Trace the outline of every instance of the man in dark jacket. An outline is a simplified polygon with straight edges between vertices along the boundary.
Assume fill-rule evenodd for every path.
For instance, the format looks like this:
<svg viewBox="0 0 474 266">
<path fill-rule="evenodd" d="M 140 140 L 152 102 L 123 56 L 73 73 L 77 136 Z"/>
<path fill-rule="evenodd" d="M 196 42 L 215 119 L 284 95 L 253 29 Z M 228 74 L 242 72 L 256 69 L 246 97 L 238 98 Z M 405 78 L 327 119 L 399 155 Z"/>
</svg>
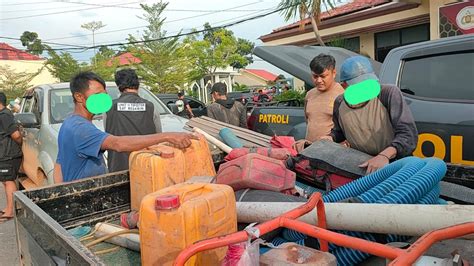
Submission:
<svg viewBox="0 0 474 266">
<path fill-rule="evenodd" d="M 138 95 L 139 85 L 139 80 L 137 75 L 133 69 L 123 69 L 115 72 L 115 82 L 121 93 L 120 97 L 114 100 L 112 107 L 107 113 L 104 122 L 104 127 L 106 132 L 116 136 L 146 135 L 158 133 L 161 133 L 161 124 L 159 116 L 154 114 L 154 104 Z M 129 169 L 129 152 L 123 152 L 109 151 L 107 160 L 109 172 L 114 172 Z"/>
<path fill-rule="evenodd" d="M 341 84 L 345 90 L 343 95 L 337 97 L 334 104 L 333 117 L 334 126 L 330 135 L 331 139 L 336 142 L 348 141 L 350 147 L 374 156 L 374 157 L 360 166 L 366 168 L 368 174 L 388 164 L 391 160 L 409 156 L 417 146 L 418 134 L 412 113 L 404 100 L 399 88 L 394 85 L 381 85 L 373 71 L 370 61 L 364 56 L 355 56 L 348 59 L 342 64 L 340 72 Z"/>
<path fill-rule="evenodd" d="M 21 165 L 22 157 L 21 145 L 22 143 L 22 137 L 14 120 L 13 114 L 6 108 L 7 104 L 6 95 L 2 92 L 0 92 L 0 181 L 4 184 L 6 196 L 7 205 L 0 213 L 0 223 L 2 223 L 13 218 L 13 194 L 17 189 L 15 181 Z"/>
<path fill-rule="evenodd" d="M 247 118 L 246 107 L 241 103 L 232 99 L 227 99 L 227 89 L 225 83 L 215 83 L 212 87 L 211 94 L 215 102 L 210 105 L 207 109 L 207 113 L 208 117 L 230 124 L 244 128 L 247 128 Z"/>
</svg>

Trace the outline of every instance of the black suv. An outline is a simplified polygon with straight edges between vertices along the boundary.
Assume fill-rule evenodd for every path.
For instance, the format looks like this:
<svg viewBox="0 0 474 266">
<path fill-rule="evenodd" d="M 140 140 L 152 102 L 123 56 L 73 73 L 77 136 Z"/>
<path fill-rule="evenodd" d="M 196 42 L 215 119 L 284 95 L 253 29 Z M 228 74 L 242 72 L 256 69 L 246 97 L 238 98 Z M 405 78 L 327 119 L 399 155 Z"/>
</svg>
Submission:
<svg viewBox="0 0 474 266">
<path fill-rule="evenodd" d="M 184 96 L 185 99 L 189 104 L 192 110 L 195 117 L 198 117 L 203 115 L 207 115 L 207 108 L 205 104 L 197 99 L 194 98 L 190 96 Z M 174 110 L 173 109 L 172 107 L 178 99 L 177 94 L 156 94 L 157 97 L 164 103 L 168 106 L 170 110 Z"/>
</svg>

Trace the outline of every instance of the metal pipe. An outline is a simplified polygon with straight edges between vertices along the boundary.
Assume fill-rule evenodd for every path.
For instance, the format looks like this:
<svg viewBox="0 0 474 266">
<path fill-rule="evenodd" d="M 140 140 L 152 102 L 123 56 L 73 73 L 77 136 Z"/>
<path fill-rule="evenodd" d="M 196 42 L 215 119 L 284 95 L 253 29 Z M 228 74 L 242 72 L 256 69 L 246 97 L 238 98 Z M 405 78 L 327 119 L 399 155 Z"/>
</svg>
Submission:
<svg viewBox="0 0 474 266">
<path fill-rule="evenodd" d="M 396 266 L 411 265 L 421 256 L 436 242 L 448 239 L 456 238 L 461 237 L 465 235 L 474 233 L 474 222 L 471 222 L 458 225 L 429 232 L 421 237 L 406 250 L 403 254 L 399 256 L 388 265 L 392 266 Z"/>
<path fill-rule="evenodd" d="M 416 236 L 420 236 L 430 231 L 467 222 L 474 222 L 474 205 L 420 205 L 378 204 L 340 203 L 325 203 L 327 226 L 329 229 L 355 231 L 374 233 L 393 234 Z M 282 213 L 302 205 L 301 203 L 291 202 L 237 202 L 237 206 L 238 222 L 245 223 L 264 222 L 279 217 Z M 317 222 L 314 211 L 299 218 L 300 221 L 310 224 L 315 224 Z M 474 239 L 473 235 L 462 237 L 468 239 Z"/>
<path fill-rule="evenodd" d="M 232 150 L 232 148 L 228 146 L 216 138 L 210 135 L 199 128 L 195 127 L 193 129 L 194 132 L 201 134 L 210 142 L 215 145 L 222 150 L 227 153 L 230 153 Z"/>
</svg>

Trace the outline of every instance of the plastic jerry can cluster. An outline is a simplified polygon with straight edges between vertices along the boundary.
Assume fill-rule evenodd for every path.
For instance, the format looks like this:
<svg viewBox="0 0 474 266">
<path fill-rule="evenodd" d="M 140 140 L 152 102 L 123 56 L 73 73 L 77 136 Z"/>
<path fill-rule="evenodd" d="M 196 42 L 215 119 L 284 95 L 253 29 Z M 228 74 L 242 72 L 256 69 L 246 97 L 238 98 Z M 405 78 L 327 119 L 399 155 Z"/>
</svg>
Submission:
<svg viewBox="0 0 474 266">
<path fill-rule="evenodd" d="M 271 250 L 260 256 L 260 266 L 279 266 L 294 265 L 303 266 L 307 265 L 316 266 L 337 266 L 337 261 L 335 256 L 327 252 L 324 252 L 307 247 L 295 244 L 296 243 L 284 243 L 276 248 Z"/>
<path fill-rule="evenodd" d="M 266 190 L 279 192 L 285 190 L 294 188 L 296 177 L 295 173 L 287 169 L 283 161 L 278 160 L 255 153 L 250 153 L 221 165 L 216 177 L 216 183 L 221 184 L 226 184 L 230 186 L 236 191 L 248 188 L 262 190 Z"/>
<path fill-rule="evenodd" d="M 192 140 L 191 146 L 183 150 L 171 147 L 163 144 L 152 146 L 147 149 L 131 153 L 129 158 L 131 203 L 131 210 L 138 210 L 140 206 L 140 202 L 144 196 L 148 194 L 178 183 L 182 183 L 194 176 L 215 176 L 215 170 L 208 144 L 205 138 L 201 136 L 199 140 Z"/>
<path fill-rule="evenodd" d="M 237 232 L 237 219 L 235 197 L 232 188 L 225 185 L 200 183 L 202 184 L 178 184 L 147 195 L 142 201 L 139 216 L 141 260 L 143 265 L 171 265 L 181 251 L 197 241 Z M 219 265 L 226 253 L 228 247 L 224 247 L 199 253 L 188 260 L 187 265 Z"/>
</svg>

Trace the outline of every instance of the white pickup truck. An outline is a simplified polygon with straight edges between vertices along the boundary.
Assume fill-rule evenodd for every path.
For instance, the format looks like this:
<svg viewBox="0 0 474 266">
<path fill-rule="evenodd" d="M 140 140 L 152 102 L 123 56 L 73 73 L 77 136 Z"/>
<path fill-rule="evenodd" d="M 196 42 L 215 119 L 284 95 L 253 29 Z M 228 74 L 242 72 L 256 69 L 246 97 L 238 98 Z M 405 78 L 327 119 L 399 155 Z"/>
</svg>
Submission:
<svg viewBox="0 0 474 266">
<path fill-rule="evenodd" d="M 59 130 L 64 120 L 74 109 L 73 99 L 69 87 L 69 83 L 57 83 L 37 86 L 27 91 L 24 95 L 21 104 L 20 112 L 16 115 L 16 119 L 22 127 L 22 132 L 24 137 L 23 148 L 24 158 L 22 168 L 26 177 L 20 178 L 21 185 L 28 189 L 54 183 L 53 178 L 54 163 L 56 159 L 58 151 L 58 146 L 57 141 Z M 155 95 L 145 88 L 140 88 L 139 95 L 154 104 L 156 114 L 160 115 L 163 132 L 178 132 L 182 131 L 187 119 L 174 115 Z M 114 99 L 118 98 L 120 93 L 115 84 L 108 82 L 106 85 L 108 94 Z M 100 129 L 103 130 L 103 125 L 102 116 L 96 116 L 92 122 Z"/>
</svg>

